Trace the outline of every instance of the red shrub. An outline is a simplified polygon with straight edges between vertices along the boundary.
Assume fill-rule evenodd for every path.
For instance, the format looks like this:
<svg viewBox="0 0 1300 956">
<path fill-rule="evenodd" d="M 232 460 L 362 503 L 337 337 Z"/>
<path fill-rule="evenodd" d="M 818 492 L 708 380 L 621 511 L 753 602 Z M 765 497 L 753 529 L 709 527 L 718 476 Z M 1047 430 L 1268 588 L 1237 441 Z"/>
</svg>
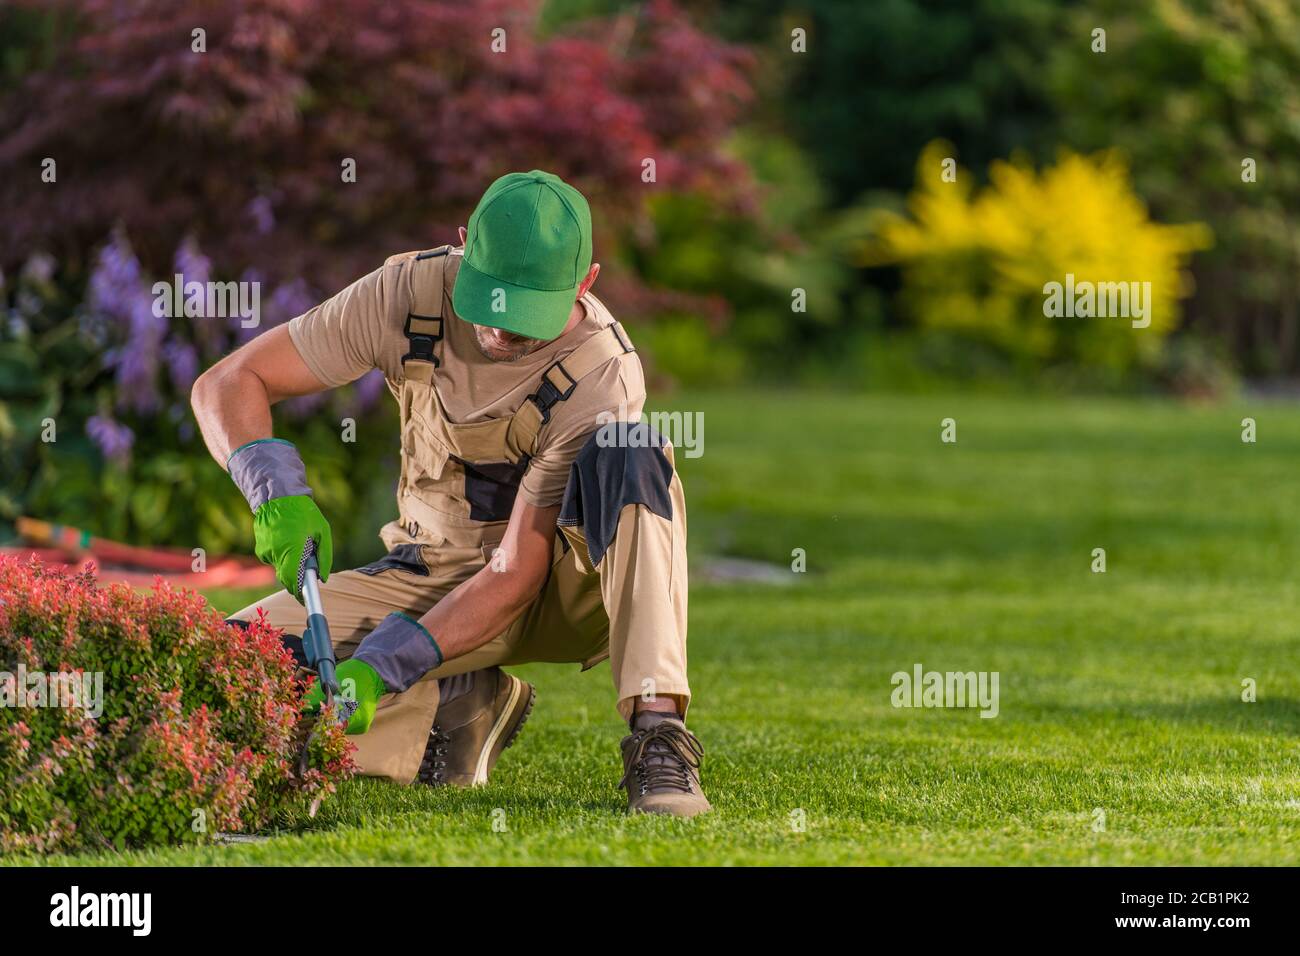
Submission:
<svg viewBox="0 0 1300 956">
<path fill-rule="evenodd" d="M 310 770 L 298 776 L 297 756 L 309 723 L 300 720 L 292 660 L 273 629 L 260 619 L 247 630 L 229 625 L 196 594 L 159 583 L 146 595 L 121 585 L 98 588 L 89 572 L 72 575 L 39 564 L 0 557 L 0 850 L 50 851 L 109 846 L 119 848 L 202 840 L 218 831 L 252 830 L 334 788 L 334 781 L 354 771 L 345 736 L 334 728 L 314 745 Z M 54 681 L 52 675 L 72 675 L 76 683 Z"/>
<path fill-rule="evenodd" d="M 627 216 L 655 191 L 695 189 L 742 204 L 750 192 L 747 172 L 725 147 L 736 121 L 752 98 L 753 59 L 747 52 L 697 29 L 669 0 L 657 0 L 618 18 L 581 22 L 557 37 L 538 35 L 539 0 L 432 0 L 417 3 L 383 0 L 20 0 L 16 12 L 44 11 L 51 40 L 47 60 L 0 95 L 0 268 L 16 267 L 38 248 L 69 264 L 100 243 L 121 223 L 148 273 L 167 277 L 180 238 L 192 234 L 222 277 L 239 277 L 249 266 L 273 282 L 301 278 L 328 294 L 375 268 L 390 252 L 450 242 L 490 181 L 506 171 L 542 166 L 572 181 L 594 203 L 604 223 Z M 57 187 L 37 180 L 45 157 L 57 160 Z M 654 186 L 641 179 L 644 158 L 658 162 Z M 340 162 L 356 159 L 356 182 L 343 183 Z M 191 32 L 206 30 L 206 53 L 193 52 Z M 597 257 L 611 230 L 603 227 L 597 237 Z"/>
</svg>

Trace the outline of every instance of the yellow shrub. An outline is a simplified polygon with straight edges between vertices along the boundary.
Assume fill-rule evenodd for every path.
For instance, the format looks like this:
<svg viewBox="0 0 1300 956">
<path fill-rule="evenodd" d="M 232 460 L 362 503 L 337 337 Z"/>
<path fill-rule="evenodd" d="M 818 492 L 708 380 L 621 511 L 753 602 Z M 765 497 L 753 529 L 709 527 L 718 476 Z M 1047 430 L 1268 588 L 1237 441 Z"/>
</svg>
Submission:
<svg viewBox="0 0 1300 956">
<path fill-rule="evenodd" d="M 1022 162 L 995 162 L 989 169 L 989 185 L 976 192 L 966 171 L 956 170 L 956 182 L 944 182 L 942 163 L 952 150 L 943 143 L 931 143 L 919 158 L 916 187 L 908 201 L 909 216 L 881 212 L 875 219 L 861 259 L 864 265 L 900 265 L 904 277 L 903 304 L 910 316 L 922 326 L 959 330 L 990 341 L 1012 354 L 1043 362 L 1070 361 L 1119 369 L 1155 358 L 1165 336 L 1178 324 L 1178 301 L 1192 290 L 1186 267 L 1192 251 L 1209 247 L 1212 235 L 1204 223 L 1170 226 L 1152 222 L 1143 203 L 1133 191 L 1125 162 L 1114 152 L 1087 157 L 1063 151 L 1055 165 L 1039 171 Z M 1044 314 L 1052 283 L 1066 284 L 1068 275 L 1079 290 L 1087 283 L 1150 283 L 1129 288 L 1145 294 L 1147 317 L 1070 317 Z"/>
</svg>

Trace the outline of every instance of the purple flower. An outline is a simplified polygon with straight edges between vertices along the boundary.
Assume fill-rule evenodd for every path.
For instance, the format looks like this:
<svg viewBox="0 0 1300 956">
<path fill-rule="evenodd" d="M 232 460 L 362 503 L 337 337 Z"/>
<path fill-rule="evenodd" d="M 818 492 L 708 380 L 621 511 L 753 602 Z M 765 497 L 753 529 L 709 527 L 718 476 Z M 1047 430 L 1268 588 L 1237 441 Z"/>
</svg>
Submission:
<svg viewBox="0 0 1300 956">
<path fill-rule="evenodd" d="M 107 339 L 119 341 L 124 337 L 126 343 L 106 354 L 105 366 L 114 369 L 118 390 L 117 403 L 119 407 L 149 413 L 158 407 L 159 399 L 156 387 L 157 364 L 161 345 L 166 332 L 166 319 L 154 316 L 152 296 L 143 276 L 140 264 L 122 231 L 118 230 L 99 252 L 89 285 L 89 314 L 87 318 L 92 333 L 106 333 Z"/>
<path fill-rule="evenodd" d="M 195 240 L 191 237 L 187 237 L 177 248 L 173 262 L 175 272 L 181 274 L 184 282 L 196 281 L 205 284 L 210 280 L 212 268 L 211 260 L 201 252 Z"/>
<path fill-rule="evenodd" d="M 357 396 L 362 408 L 369 409 L 378 401 L 386 389 L 386 380 L 382 370 L 375 369 L 362 377 L 356 384 Z"/>
<path fill-rule="evenodd" d="M 116 463 L 125 463 L 129 458 L 134 439 L 134 433 L 130 428 L 114 420 L 110 417 L 96 415 L 88 419 L 86 425 L 86 433 L 98 447 L 105 458 Z"/>
<path fill-rule="evenodd" d="M 273 231 L 275 224 L 273 206 L 270 198 L 264 195 L 259 195 L 249 202 L 247 210 L 253 222 L 255 231 L 260 235 L 266 235 Z"/>
<path fill-rule="evenodd" d="M 143 282 L 140 265 L 123 233 L 119 229 L 101 250 L 97 257 L 89 282 L 89 303 L 93 310 L 105 318 L 123 320 L 129 314 L 131 301 L 140 292 Z"/>
<path fill-rule="evenodd" d="M 119 407 L 142 413 L 153 413 L 161 402 L 157 386 L 157 375 L 163 340 L 167 331 L 167 320 L 154 315 L 152 298 L 142 292 L 131 303 L 128 320 L 126 345 L 117 353 L 116 375 Z"/>
<path fill-rule="evenodd" d="M 367 373 L 354 383 L 350 399 L 345 407 L 345 414 L 350 417 L 358 417 L 375 406 L 386 388 L 386 382 L 382 371 L 377 368 Z"/>
<path fill-rule="evenodd" d="M 197 351 L 190 343 L 173 339 L 163 345 L 162 355 L 168 369 L 172 383 L 176 390 L 183 394 L 187 394 L 197 377 L 199 360 Z"/>
<path fill-rule="evenodd" d="M 304 419 L 323 407 L 329 396 L 327 392 L 319 392 L 287 399 L 282 405 L 290 418 L 295 419 Z"/>
<path fill-rule="evenodd" d="M 250 284 L 258 290 L 258 324 L 251 327 L 244 327 L 245 318 L 241 316 L 232 316 L 227 319 L 227 324 L 234 337 L 236 346 L 241 346 L 257 336 L 262 331 L 269 326 L 266 320 L 266 304 L 262 299 L 261 290 L 266 285 L 264 276 L 258 269 L 248 267 L 240 277 L 239 282 Z"/>
<path fill-rule="evenodd" d="M 187 237 L 176 250 L 173 263 L 175 273 L 182 276 L 182 306 L 184 301 L 183 288 L 191 282 L 201 283 L 205 288 L 212 278 L 212 260 L 201 252 L 197 243 L 192 237 Z M 195 337 L 201 356 L 212 361 L 222 356 L 227 351 L 229 338 L 223 321 L 213 316 L 203 316 L 194 321 Z"/>
<path fill-rule="evenodd" d="M 279 325 L 313 308 L 317 303 L 317 298 L 307 283 L 300 277 L 278 285 L 263 311 L 268 319 L 268 325 Z"/>
<path fill-rule="evenodd" d="M 259 324 L 251 328 L 243 328 L 241 317 L 231 317 L 230 323 L 239 344 L 244 344 L 265 330 L 282 324 L 314 307 L 318 300 L 310 286 L 301 277 L 279 284 L 268 298 L 259 294 Z M 250 269 L 240 279 L 244 282 L 257 283 L 260 290 L 268 286 L 261 273 Z"/>
</svg>

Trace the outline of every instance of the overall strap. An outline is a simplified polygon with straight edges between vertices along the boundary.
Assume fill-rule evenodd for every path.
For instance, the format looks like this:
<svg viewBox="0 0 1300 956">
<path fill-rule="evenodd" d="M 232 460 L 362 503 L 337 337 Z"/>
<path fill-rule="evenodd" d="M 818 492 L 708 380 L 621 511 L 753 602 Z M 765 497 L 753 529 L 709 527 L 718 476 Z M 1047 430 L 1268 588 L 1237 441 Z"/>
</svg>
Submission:
<svg viewBox="0 0 1300 956">
<path fill-rule="evenodd" d="M 541 414 L 542 425 L 549 421 L 551 408 L 571 395 L 581 379 L 618 355 L 636 351 L 616 321 L 589 338 L 568 355 L 552 364 L 543 374 L 541 383 L 536 393 L 529 396 L 528 401 L 535 405 Z"/>
<path fill-rule="evenodd" d="M 412 299 L 403 330 L 410 348 L 401 360 L 406 379 L 427 382 L 431 381 L 433 369 L 440 364 L 434 352 L 437 342 L 443 338 L 443 304 L 447 256 L 452 247 L 446 245 L 417 254 L 410 262 Z"/>
<path fill-rule="evenodd" d="M 615 357 L 635 350 L 619 324 L 615 322 L 590 337 L 568 355 L 552 364 L 543 374 L 537 391 L 526 399 L 512 418 L 507 433 L 507 440 L 512 462 L 534 454 L 541 427 L 550 420 L 552 408 L 572 395 L 579 381 Z"/>
</svg>

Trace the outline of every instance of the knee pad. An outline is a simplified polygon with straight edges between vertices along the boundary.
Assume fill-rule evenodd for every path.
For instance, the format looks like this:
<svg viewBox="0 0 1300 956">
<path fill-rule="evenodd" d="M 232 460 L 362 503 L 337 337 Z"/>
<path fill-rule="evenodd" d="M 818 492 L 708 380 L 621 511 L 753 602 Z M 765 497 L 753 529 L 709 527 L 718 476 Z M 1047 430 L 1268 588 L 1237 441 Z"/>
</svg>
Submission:
<svg viewBox="0 0 1300 956">
<path fill-rule="evenodd" d="M 621 511 L 629 504 L 639 504 L 669 521 L 674 516 L 669 488 L 673 475 L 673 467 L 664 451 L 667 441 L 647 424 L 638 422 L 617 422 L 602 426 L 586 442 L 571 467 L 558 524 L 583 527 L 592 566 L 598 565 L 613 540 Z"/>
</svg>

